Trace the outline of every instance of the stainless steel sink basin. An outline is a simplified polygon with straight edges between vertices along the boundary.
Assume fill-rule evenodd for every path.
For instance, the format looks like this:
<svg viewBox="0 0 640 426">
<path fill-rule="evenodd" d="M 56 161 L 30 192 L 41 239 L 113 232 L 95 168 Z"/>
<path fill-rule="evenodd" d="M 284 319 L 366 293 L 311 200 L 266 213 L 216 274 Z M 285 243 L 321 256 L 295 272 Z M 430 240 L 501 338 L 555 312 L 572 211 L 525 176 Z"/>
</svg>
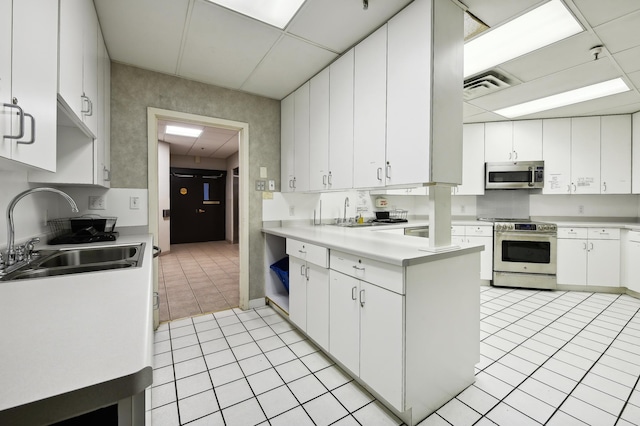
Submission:
<svg viewBox="0 0 640 426">
<path fill-rule="evenodd" d="M 349 222 L 345 223 L 341 223 L 335 224 L 336 226 L 343 227 L 355 228 L 360 227 L 365 227 L 372 226 L 375 224 L 372 222 L 366 222 L 362 223 L 352 222 Z"/>
<path fill-rule="evenodd" d="M 40 268 L 48 268 L 64 266 L 73 266 L 118 261 L 131 259 L 136 261 L 141 251 L 141 245 L 130 246 L 107 246 L 95 248 L 71 249 L 66 249 L 58 251 L 40 260 L 31 263 Z"/>
<path fill-rule="evenodd" d="M 0 281 L 5 281 L 40 278 L 71 274 L 94 272 L 118 269 L 141 267 L 145 243 L 94 247 L 68 248 L 57 250 L 41 250 L 41 257 L 35 259 L 31 262 L 1 277 Z"/>
</svg>

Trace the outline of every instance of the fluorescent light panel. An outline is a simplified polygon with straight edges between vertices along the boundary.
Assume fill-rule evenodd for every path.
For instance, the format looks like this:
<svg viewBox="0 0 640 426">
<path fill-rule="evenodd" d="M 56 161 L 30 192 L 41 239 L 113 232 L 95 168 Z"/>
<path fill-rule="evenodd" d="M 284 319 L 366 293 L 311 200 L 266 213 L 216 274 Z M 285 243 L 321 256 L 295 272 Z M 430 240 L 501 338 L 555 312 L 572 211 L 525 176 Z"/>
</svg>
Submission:
<svg viewBox="0 0 640 426">
<path fill-rule="evenodd" d="M 286 26 L 301 6 L 304 0 L 207 0 L 209 1 L 235 11 L 242 14 L 272 25 L 282 29 Z"/>
<path fill-rule="evenodd" d="M 495 66 L 583 31 L 582 27 L 560 0 L 553 0 L 522 15 L 517 18 L 491 30 L 466 43 L 464 47 L 464 76 L 467 77 Z"/>
<path fill-rule="evenodd" d="M 177 126 L 167 125 L 165 130 L 166 134 L 190 137 L 199 137 L 202 132 L 202 129 L 190 128 Z"/>
<path fill-rule="evenodd" d="M 508 118 L 513 118 L 518 117 L 582 102 L 624 92 L 630 90 L 621 77 L 614 79 L 576 89 L 531 101 L 494 111 L 495 113 Z"/>
</svg>

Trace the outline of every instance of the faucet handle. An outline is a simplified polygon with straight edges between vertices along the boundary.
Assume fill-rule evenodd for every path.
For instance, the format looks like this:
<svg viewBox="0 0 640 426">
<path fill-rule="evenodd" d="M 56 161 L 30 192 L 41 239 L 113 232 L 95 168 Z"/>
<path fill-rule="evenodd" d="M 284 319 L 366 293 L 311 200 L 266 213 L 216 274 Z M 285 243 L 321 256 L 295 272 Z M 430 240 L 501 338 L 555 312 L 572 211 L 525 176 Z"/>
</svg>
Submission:
<svg viewBox="0 0 640 426">
<path fill-rule="evenodd" d="M 15 247 L 15 258 L 16 262 L 20 262 L 24 260 L 25 254 L 25 247 L 24 245 L 20 245 Z"/>
<path fill-rule="evenodd" d="M 38 237 L 34 237 L 26 242 L 24 246 L 24 253 L 27 260 L 29 260 L 32 258 L 34 249 L 35 249 L 35 245 L 39 243 L 40 242 L 40 238 Z"/>
</svg>

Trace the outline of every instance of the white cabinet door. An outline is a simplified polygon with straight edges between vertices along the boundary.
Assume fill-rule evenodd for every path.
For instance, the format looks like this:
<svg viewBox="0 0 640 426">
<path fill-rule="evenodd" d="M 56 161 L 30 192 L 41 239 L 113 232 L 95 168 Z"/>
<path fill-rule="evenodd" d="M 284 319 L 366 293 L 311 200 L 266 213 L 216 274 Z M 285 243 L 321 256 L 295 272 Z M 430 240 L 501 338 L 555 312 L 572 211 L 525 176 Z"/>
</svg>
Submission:
<svg viewBox="0 0 640 426">
<path fill-rule="evenodd" d="M 329 350 L 329 270 L 312 264 L 307 264 L 308 275 L 306 308 L 307 306 L 307 326 L 306 331 L 309 336 L 325 350 Z"/>
<path fill-rule="evenodd" d="M 110 157 L 110 97 L 111 93 L 110 76 L 110 59 L 101 32 L 99 32 L 100 62 L 98 103 L 100 107 L 98 111 L 99 127 L 98 126 L 97 150 L 98 148 L 97 159 L 98 176 L 97 183 L 102 186 L 110 187 L 111 172 Z"/>
<path fill-rule="evenodd" d="M 571 119 L 572 124 L 571 149 L 572 158 L 571 163 L 572 185 L 573 193 L 580 194 L 600 194 L 600 117 L 576 117 Z"/>
<path fill-rule="evenodd" d="M 295 175 L 294 164 L 294 94 L 291 94 L 281 101 L 281 192 L 293 192 Z"/>
<path fill-rule="evenodd" d="M 403 409 L 404 383 L 403 376 L 404 308 L 404 297 L 366 282 L 361 282 L 359 295 L 360 311 L 360 378 L 379 393 L 386 400 L 398 409 Z"/>
<path fill-rule="evenodd" d="M 305 261 L 290 255 L 289 260 L 289 317 L 291 321 L 303 331 L 307 331 L 307 272 L 307 266 Z"/>
<path fill-rule="evenodd" d="M 59 81 L 58 92 L 71 111 L 81 120 L 83 104 L 83 48 L 84 16 L 85 10 L 84 5 L 89 2 L 82 0 L 66 0 L 60 3 L 60 28 L 59 53 L 60 57 L 59 68 Z"/>
<path fill-rule="evenodd" d="M 297 192 L 309 191 L 309 138 L 310 134 L 309 121 L 309 99 L 309 81 L 294 92 L 294 167 L 295 179 L 294 190 Z"/>
<path fill-rule="evenodd" d="M 329 76 L 329 69 L 326 68 L 310 80 L 310 141 L 309 154 L 310 190 L 316 191 L 328 189 L 329 157 L 329 89 L 330 85 Z"/>
<path fill-rule="evenodd" d="M 329 163 L 330 169 L 329 184 L 331 189 L 349 189 L 353 187 L 353 164 L 354 148 L 353 144 L 354 80 L 354 50 L 351 49 L 329 66 L 330 78 L 330 107 L 329 112 L 330 116 L 329 127 Z"/>
<path fill-rule="evenodd" d="M 485 127 L 484 123 L 477 123 L 473 124 L 467 124 L 463 125 L 463 173 L 462 184 L 454 189 L 453 193 L 456 195 L 480 195 L 484 194 L 484 185 L 485 181 L 484 168 L 484 145 L 485 137 L 484 132 Z"/>
<path fill-rule="evenodd" d="M 87 100 L 88 105 L 87 107 L 88 111 L 83 114 L 83 121 L 95 137 L 97 133 L 98 116 L 97 109 L 99 109 L 98 88 L 98 33 L 99 29 L 97 17 L 93 2 L 82 2 L 84 19 L 83 42 L 83 93 Z"/>
<path fill-rule="evenodd" d="M 632 128 L 634 129 L 632 133 L 632 192 L 636 194 L 640 193 L 640 131 L 636 131 L 640 128 L 640 111 L 632 115 Z"/>
<path fill-rule="evenodd" d="M 583 239 L 557 239 L 557 280 L 558 284 L 569 285 L 587 285 L 587 240 Z"/>
<path fill-rule="evenodd" d="M 481 253 L 480 278 L 484 280 L 491 280 L 493 277 L 493 237 L 489 236 L 469 236 L 469 235 L 465 237 L 467 242 L 471 244 L 480 244 L 484 245 L 485 249 Z"/>
<path fill-rule="evenodd" d="M 30 113 L 33 118 L 25 117 L 25 137 L 19 143 L 13 142 L 12 155 L 13 160 L 46 170 L 56 171 L 57 86 L 58 78 L 58 2 L 49 0 L 22 0 L 13 2 L 12 88 L 12 94 L 26 113 Z"/>
<path fill-rule="evenodd" d="M 355 47 L 354 111 L 354 188 L 361 188 L 379 187 L 385 184 L 384 173 L 386 152 L 386 108 L 387 26 L 385 25 L 379 29 Z"/>
<path fill-rule="evenodd" d="M 545 182 L 544 183 L 543 194 L 567 194 L 571 193 L 571 118 L 561 118 L 559 119 L 547 119 L 543 120 L 543 134 L 542 138 Z"/>
<path fill-rule="evenodd" d="M 620 240 L 597 240 L 589 239 L 588 244 L 587 279 L 587 285 L 613 287 L 619 287 L 620 283 Z"/>
<path fill-rule="evenodd" d="M 638 261 L 640 258 L 640 237 L 637 231 L 632 231 L 627 245 L 626 262 L 626 284 L 628 289 L 640 293 L 640 262 Z"/>
<path fill-rule="evenodd" d="M 485 123 L 485 162 L 492 162 L 515 161 L 513 151 L 513 125 L 511 121 L 507 121 L 503 122 L 495 122 Z"/>
<path fill-rule="evenodd" d="M 358 298 L 360 287 L 359 280 L 331 269 L 330 273 L 330 309 L 329 350 L 331 354 L 355 375 L 360 375 L 360 306 Z"/>
<path fill-rule="evenodd" d="M 1 104 L 12 104 L 11 85 L 11 64 L 12 36 L 11 32 L 12 26 L 12 0 L 0 0 L 0 136 L 16 134 L 12 133 L 11 118 L 16 112 L 15 108 L 5 107 Z M 0 157 L 11 158 L 11 140 L 2 138 L 0 141 Z"/>
<path fill-rule="evenodd" d="M 429 137 L 431 133 L 431 79 L 432 41 L 431 25 L 424 24 L 431 22 L 431 1 L 418 1 L 410 4 L 388 22 L 387 105 L 387 185 L 413 184 L 431 181 L 430 158 L 431 141 Z"/>
<path fill-rule="evenodd" d="M 631 193 L 631 115 L 601 116 L 601 194 L 627 194 Z"/>
<path fill-rule="evenodd" d="M 513 122 L 513 156 L 516 161 L 536 161 L 543 160 L 542 139 L 542 120 L 523 120 Z"/>
</svg>

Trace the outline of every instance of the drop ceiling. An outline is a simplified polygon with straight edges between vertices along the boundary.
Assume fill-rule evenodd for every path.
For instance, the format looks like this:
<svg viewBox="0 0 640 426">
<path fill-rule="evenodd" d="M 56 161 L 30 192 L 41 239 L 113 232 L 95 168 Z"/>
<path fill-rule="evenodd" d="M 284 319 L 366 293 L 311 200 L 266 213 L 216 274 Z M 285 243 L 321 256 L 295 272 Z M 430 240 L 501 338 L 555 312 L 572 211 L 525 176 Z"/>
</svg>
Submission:
<svg viewBox="0 0 640 426">
<path fill-rule="evenodd" d="M 226 159 L 233 154 L 239 151 L 239 131 L 208 126 L 188 124 L 163 120 L 159 120 L 157 129 L 158 141 L 170 143 L 170 151 L 172 155 L 193 156 L 205 158 Z M 199 137 L 178 136 L 166 133 L 166 125 L 172 125 L 203 130 Z"/>
<path fill-rule="evenodd" d="M 114 61 L 146 69 L 280 100 L 377 28 L 412 0 L 369 0 L 368 10 L 363 9 L 361 0 L 307 0 L 283 31 L 203 0 L 94 0 L 110 57 Z M 491 111 L 538 98 L 621 76 L 632 90 L 628 92 L 526 116 L 522 119 L 627 113 L 640 112 L 640 0 L 563 0 L 585 29 L 577 35 L 497 66 L 494 70 L 510 78 L 513 83 L 510 87 L 466 100 L 463 106 L 464 122 L 477 122 L 505 120 Z M 469 12 L 491 27 L 504 23 L 547 1 L 545 0 L 461 0 Z M 603 45 L 603 52 L 596 61 L 589 52 L 590 47 Z"/>
</svg>

